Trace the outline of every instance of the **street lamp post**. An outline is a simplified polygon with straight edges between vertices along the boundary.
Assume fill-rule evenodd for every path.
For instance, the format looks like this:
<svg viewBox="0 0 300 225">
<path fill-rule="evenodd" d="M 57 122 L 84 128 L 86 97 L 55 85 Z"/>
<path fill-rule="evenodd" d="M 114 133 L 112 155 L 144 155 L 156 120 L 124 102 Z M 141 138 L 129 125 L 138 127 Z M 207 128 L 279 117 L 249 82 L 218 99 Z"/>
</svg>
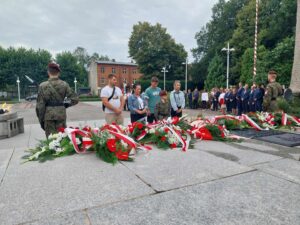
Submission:
<svg viewBox="0 0 300 225">
<path fill-rule="evenodd" d="M 186 58 L 186 62 L 181 63 L 184 64 L 185 64 L 185 91 L 187 94 L 187 76 L 188 62 L 188 58 Z"/>
<path fill-rule="evenodd" d="M 226 85 L 227 90 L 229 86 L 229 56 L 231 51 L 235 51 L 235 50 L 234 48 L 230 48 L 229 43 L 228 41 L 227 48 L 222 48 L 221 52 L 222 51 L 226 51 L 227 53 L 227 74 Z"/>
<path fill-rule="evenodd" d="M 74 80 L 75 89 L 75 93 L 77 93 L 77 83 L 76 76 Z"/>
<path fill-rule="evenodd" d="M 168 71 L 167 69 L 166 71 L 166 66 L 164 66 L 161 71 L 162 72 L 164 73 L 164 90 L 166 90 L 165 87 L 165 77 L 166 79 L 165 75 Z"/>
<path fill-rule="evenodd" d="M 19 77 L 17 77 L 17 81 L 15 82 L 17 82 L 18 92 L 18 100 L 20 103 L 20 82 Z"/>
</svg>

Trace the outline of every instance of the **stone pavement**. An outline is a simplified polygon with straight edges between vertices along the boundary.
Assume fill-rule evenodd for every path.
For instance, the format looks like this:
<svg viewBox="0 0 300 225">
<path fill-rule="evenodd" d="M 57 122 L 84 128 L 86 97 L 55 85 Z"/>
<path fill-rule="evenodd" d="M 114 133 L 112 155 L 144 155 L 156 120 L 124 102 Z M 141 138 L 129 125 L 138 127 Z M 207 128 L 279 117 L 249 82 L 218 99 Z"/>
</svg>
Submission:
<svg viewBox="0 0 300 225">
<path fill-rule="evenodd" d="M 113 166 L 102 161 L 93 154 L 78 155 L 68 156 L 43 163 L 33 162 L 21 164 L 25 150 L 36 145 L 38 139 L 43 139 L 44 135 L 38 124 L 28 122 L 25 126 L 25 133 L 9 139 L 0 140 L 0 224 L 50 225 L 69 224 L 79 225 L 114 224 L 163 224 L 200 224 L 215 225 L 224 224 L 228 225 L 277 224 L 299 224 L 300 218 L 300 162 L 296 160 L 300 153 L 300 148 L 290 148 L 249 140 L 239 143 L 228 143 L 208 141 L 197 141 L 194 149 L 183 152 L 179 149 L 165 151 L 154 149 L 148 153 L 139 152 L 134 162 L 121 162 Z M 97 126 L 103 124 L 104 120 L 91 117 L 97 112 L 85 110 L 97 110 L 82 103 L 77 113 L 82 115 L 81 107 L 85 114 L 85 119 L 69 122 L 68 125 L 88 125 Z M 24 113 L 30 115 L 25 109 Z"/>
</svg>

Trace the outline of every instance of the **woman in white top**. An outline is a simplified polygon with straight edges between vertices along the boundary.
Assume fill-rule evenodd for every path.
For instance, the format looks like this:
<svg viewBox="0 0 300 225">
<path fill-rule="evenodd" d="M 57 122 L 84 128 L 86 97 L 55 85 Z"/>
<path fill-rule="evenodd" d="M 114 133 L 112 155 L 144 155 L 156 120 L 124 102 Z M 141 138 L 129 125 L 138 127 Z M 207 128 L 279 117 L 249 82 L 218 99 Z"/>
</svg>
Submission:
<svg viewBox="0 0 300 225">
<path fill-rule="evenodd" d="M 221 110 L 222 114 L 226 114 L 225 111 L 226 111 L 225 96 L 225 92 L 223 88 L 220 89 L 221 93 L 218 100 L 219 100 L 219 103 L 221 107 Z"/>
</svg>

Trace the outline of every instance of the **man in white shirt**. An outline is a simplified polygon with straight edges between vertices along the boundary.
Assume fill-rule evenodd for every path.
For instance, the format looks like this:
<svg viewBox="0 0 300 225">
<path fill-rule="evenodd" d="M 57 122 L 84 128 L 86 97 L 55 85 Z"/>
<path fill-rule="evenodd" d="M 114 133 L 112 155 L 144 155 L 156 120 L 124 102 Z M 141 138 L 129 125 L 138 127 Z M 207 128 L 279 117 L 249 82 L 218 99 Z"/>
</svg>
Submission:
<svg viewBox="0 0 300 225">
<path fill-rule="evenodd" d="M 201 98 L 202 103 L 202 107 L 203 109 L 207 109 L 207 103 L 209 99 L 208 95 L 208 91 L 207 93 L 205 89 L 202 93 Z"/>
<path fill-rule="evenodd" d="M 105 114 L 105 119 L 107 124 L 111 124 L 114 123 L 119 124 L 123 124 L 123 118 L 122 111 L 124 107 L 124 98 L 122 92 L 120 88 L 116 86 L 117 80 L 116 76 L 114 74 L 110 74 L 108 77 L 108 85 L 104 87 L 101 91 L 101 95 L 100 96 L 102 100 L 102 103 L 105 108 L 104 110 Z"/>
<path fill-rule="evenodd" d="M 180 82 L 179 80 L 175 80 L 174 83 L 174 89 L 170 94 L 171 112 L 171 116 L 173 117 L 178 116 L 176 117 L 181 117 L 182 115 L 182 111 L 185 107 L 185 98 L 184 93 L 180 90 L 181 86 Z"/>
</svg>

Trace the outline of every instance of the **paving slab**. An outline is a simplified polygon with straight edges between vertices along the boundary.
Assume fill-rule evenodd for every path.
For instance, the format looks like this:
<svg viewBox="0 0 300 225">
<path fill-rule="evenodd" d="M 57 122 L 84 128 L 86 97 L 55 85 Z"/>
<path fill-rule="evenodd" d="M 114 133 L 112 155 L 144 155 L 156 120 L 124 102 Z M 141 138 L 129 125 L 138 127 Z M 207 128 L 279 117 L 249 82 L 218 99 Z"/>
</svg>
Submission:
<svg viewBox="0 0 300 225">
<path fill-rule="evenodd" d="M 31 129 L 30 125 L 25 125 L 24 128 L 24 133 L 19 134 L 10 138 L 2 139 L 0 141 L 0 150 L 3 149 L 7 149 L 11 148 L 20 147 L 28 146 L 28 144 L 31 130 L 30 132 L 30 128 Z"/>
<path fill-rule="evenodd" d="M 139 157 L 134 163 L 123 162 L 129 168 L 148 184 L 157 191 L 163 191 L 212 180 L 253 170 L 253 168 L 237 164 L 237 163 L 226 160 L 196 149 L 192 149 L 184 152 L 178 149 L 170 150 L 161 150 L 155 149 L 143 157 Z"/>
<path fill-rule="evenodd" d="M 1 182 L 5 174 L 6 169 L 7 167 L 12 154 L 13 154 L 13 149 L 1 149 L 0 152 L 0 185 L 1 187 Z"/>
<path fill-rule="evenodd" d="M 228 160 L 234 161 L 243 165 L 247 165 L 249 166 L 257 164 L 276 160 L 281 159 L 281 157 L 269 154 L 267 154 L 247 149 L 243 150 L 226 143 L 222 142 L 208 141 L 198 141 L 195 145 L 196 148 L 202 151 L 205 151 L 222 158 L 224 158 Z M 245 146 L 247 146 L 246 144 L 245 142 Z"/>
<path fill-rule="evenodd" d="M 5 178 L 0 189 L 0 222 L 7 225 L 31 221 L 52 215 L 59 214 L 124 200 L 154 193 L 154 191 L 140 180 L 130 171 L 121 164 L 112 165 L 104 162 L 97 158 L 94 153 L 82 155 L 76 155 L 64 157 L 43 163 L 31 162 L 20 165 L 21 159 L 24 154 L 24 148 L 15 150 L 13 157 L 7 170 Z"/>
<path fill-rule="evenodd" d="M 259 137 L 255 139 L 261 140 L 263 141 L 272 143 L 289 147 L 300 146 L 300 134 L 292 133 L 282 133 L 284 134 L 272 135 L 273 136 Z"/>
<path fill-rule="evenodd" d="M 77 212 L 73 212 L 67 213 L 63 215 L 51 217 L 44 218 L 40 220 L 27 223 L 23 224 L 24 225 L 91 225 L 89 220 L 85 212 L 81 211 L 75 211 Z"/>
<path fill-rule="evenodd" d="M 294 153 L 290 153 L 291 156 L 296 160 L 300 161 L 300 154 L 298 153 L 292 154 Z"/>
<path fill-rule="evenodd" d="M 239 143 L 233 143 L 235 144 L 243 147 L 252 148 L 260 151 L 273 152 L 278 152 L 279 150 L 273 147 L 267 145 L 262 142 L 262 144 L 254 143 L 244 141 Z"/>
<path fill-rule="evenodd" d="M 270 175 L 258 172 L 251 172 L 244 174 L 235 176 L 215 181 L 166 192 L 138 199 L 115 204 L 105 207 L 101 207 L 88 210 L 89 217 L 93 225 L 108 225 L 112 224 L 117 225 L 137 225 L 141 224 L 146 225 L 166 225 L 170 224 L 175 225 L 235 225 L 239 224 L 244 225 L 251 225 L 255 224 L 264 225 L 298 225 L 300 220 L 300 197 L 299 193 L 300 189 L 299 185 L 280 179 Z"/>
<path fill-rule="evenodd" d="M 284 159 L 280 160 L 263 164 L 254 166 L 256 168 L 263 171 L 264 172 L 269 173 L 275 176 L 277 176 L 290 181 L 295 182 L 300 184 L 300 162 L 295 160 L 289 159 Z"/>
</svg>

